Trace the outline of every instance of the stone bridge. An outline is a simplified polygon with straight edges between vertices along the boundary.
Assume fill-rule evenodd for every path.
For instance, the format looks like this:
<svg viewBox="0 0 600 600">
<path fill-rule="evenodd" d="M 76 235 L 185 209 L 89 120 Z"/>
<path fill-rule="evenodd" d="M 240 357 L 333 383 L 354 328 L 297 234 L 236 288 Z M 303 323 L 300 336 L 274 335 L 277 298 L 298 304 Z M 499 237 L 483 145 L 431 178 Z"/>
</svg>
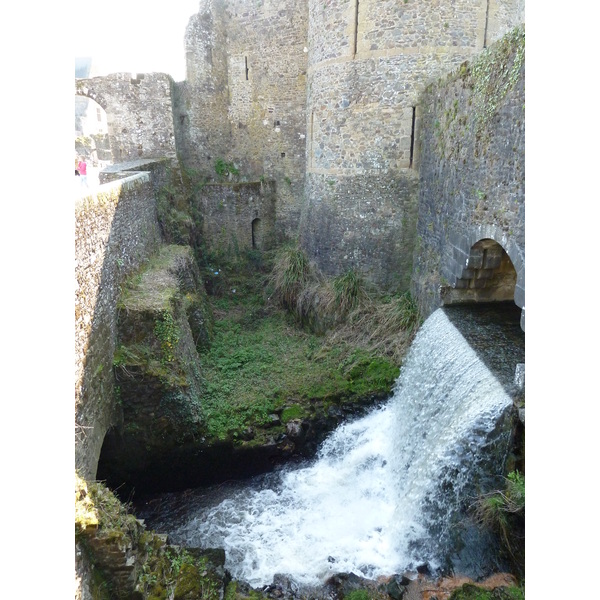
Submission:
<svg viewBox="0 0 600 600">
<path fill-rule="evenodd" d="M 513 300 L 521 309 L 521 326 L 524 330 L 525 288 L 525 151 L 524 29 L 518 28 L 472 63 L 463 65 L 445 80 L 430 85 L 423 96 L 420 149 L 420 180 L 416 250 L 413 265 L 412 288 L 425 316 L 444 304 Z"/>
</svg>

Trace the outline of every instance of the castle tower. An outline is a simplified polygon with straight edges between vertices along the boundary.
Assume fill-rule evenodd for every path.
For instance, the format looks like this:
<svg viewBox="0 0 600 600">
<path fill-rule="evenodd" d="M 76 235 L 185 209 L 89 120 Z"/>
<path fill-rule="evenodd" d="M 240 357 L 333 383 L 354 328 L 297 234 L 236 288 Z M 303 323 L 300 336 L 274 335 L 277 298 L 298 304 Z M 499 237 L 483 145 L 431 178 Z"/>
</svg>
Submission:
<svg viewBox="0 0 600 600">
<path fill-rule="evenodd" d="M 354 267 L 370 280 L 391 289 L 409 289 L 415 234 L 419 157 L 419 95 L 428 83 L 458 67 L 523 19 L 523 1 L 516 0 L 309 0 L 307 117 L 306 202 L 301 222 L 300 241 L 306 251 L 326 274 L 335 275 Z"/>
<path fill-rule="evenodd" d="M 198 14 L 191 18 L 186 31 L 187 81 L 180 84 L 174 119 L 178 132 L 178 148 L 184 163 L 205 173 L 214 175 L 214 162 L 218 158 L 233 162 L 238 170 L 242 181 L 275 180 L 277 185 L 277 226 L 281 237 L 294 237 L 297 233 L 305 174 L 307 33 L 308 8 L 306 3 L 293 0 L 201 0 Z"/>
</svg>

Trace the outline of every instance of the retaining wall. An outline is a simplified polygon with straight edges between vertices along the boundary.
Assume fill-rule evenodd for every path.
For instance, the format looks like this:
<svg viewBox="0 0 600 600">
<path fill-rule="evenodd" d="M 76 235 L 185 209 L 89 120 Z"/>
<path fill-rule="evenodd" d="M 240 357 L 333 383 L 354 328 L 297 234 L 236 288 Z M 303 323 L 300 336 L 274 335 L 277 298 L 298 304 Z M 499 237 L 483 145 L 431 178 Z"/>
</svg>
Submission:
<svg viewBox="0 0 600 600">
<path fill-rule="evenodd" d="M 100 186 L 94 193 L 77 200 L 75 208 L 75 378 L 76 466 L 81 476 L 90 479 L 95 478 L 97 464 L 105 434 L 114 418 L 116 408 L 113 387 L 114 379 L 112 362 L 115 348 L 117 312 L 116 308 L 120 285 L 133 272 L 157 249 L 160 243 L 160 235 L 156 212 L 154 187 L 149 173 L 137 173 L 126 178 Z"/>
</svg>

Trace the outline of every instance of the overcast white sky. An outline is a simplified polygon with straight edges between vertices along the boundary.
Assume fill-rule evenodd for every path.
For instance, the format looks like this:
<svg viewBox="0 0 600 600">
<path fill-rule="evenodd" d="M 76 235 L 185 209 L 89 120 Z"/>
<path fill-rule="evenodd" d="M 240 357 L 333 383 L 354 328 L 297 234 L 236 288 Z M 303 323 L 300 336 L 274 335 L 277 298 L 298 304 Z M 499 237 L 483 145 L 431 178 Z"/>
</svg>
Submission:
<svg viewBox="0 0 600 600">
<path fill-rule="evenodd" d="M 169 74 L 177 81 L 185 80 L 185 63 L 184 40 L 185 30 L 190 16 L 198 12 L 199 0 L 173 0 L 169 2 L 150 2 L 146 0 L 102 0 L 97 3 L 88 2 L 76 5 L 76 16 L 72 29 L 75 42 L 74 57 L 92 57 L 95 66 L 102 71 L 94 74 L 102 75 L 112 72 L 164 72 Z"/>
</svg>

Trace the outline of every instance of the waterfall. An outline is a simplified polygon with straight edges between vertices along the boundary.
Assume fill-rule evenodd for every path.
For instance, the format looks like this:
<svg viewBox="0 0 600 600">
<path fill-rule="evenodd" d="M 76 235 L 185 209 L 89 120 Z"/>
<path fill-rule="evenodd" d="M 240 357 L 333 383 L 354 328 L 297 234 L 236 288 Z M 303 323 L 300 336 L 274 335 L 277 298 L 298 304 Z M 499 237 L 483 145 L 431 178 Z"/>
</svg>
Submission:
<svg viewBox="0 0 600 600">
<path fill-rule="evenodd" d="M 233 576 L 254 586 L 269 584 L 276 573 L 286 574 L 302 585 L 318 585 L 335 572 L 350 572 L 369 578 L 404 572 L 425 563 L 432 569 L 441 568 L 452 547 L 453 534 L 460 519 L 460 509 L 482 478 L 501 474 L 509 436 L 501 425 L 512 403 L 506 384 L 516 361 L 522 362 L 522 356 L 504 359 L 504 367 L 496 368 L 468 342 L 449 317 L 447 309 L 438 309 L 421 327 L 404 362 L 393 396 L 386 405 L 355 421 L 339 426 L 324 443 L 313 463 L 256 478 L 251 485 L 229 487 L 227 497 L 214 499 L 224 488 L 188 494 L 184 510 L 174 508 L 152 527 L 169 534 L 172 542 L 187 546 L 225 548 L 227 559 L 226 566 Z M 493 332 L 476 322 L 475 329 L 483 332 L 494 352 L 513 346 L 503 338 L 493 339 Z"/>
</svg>

